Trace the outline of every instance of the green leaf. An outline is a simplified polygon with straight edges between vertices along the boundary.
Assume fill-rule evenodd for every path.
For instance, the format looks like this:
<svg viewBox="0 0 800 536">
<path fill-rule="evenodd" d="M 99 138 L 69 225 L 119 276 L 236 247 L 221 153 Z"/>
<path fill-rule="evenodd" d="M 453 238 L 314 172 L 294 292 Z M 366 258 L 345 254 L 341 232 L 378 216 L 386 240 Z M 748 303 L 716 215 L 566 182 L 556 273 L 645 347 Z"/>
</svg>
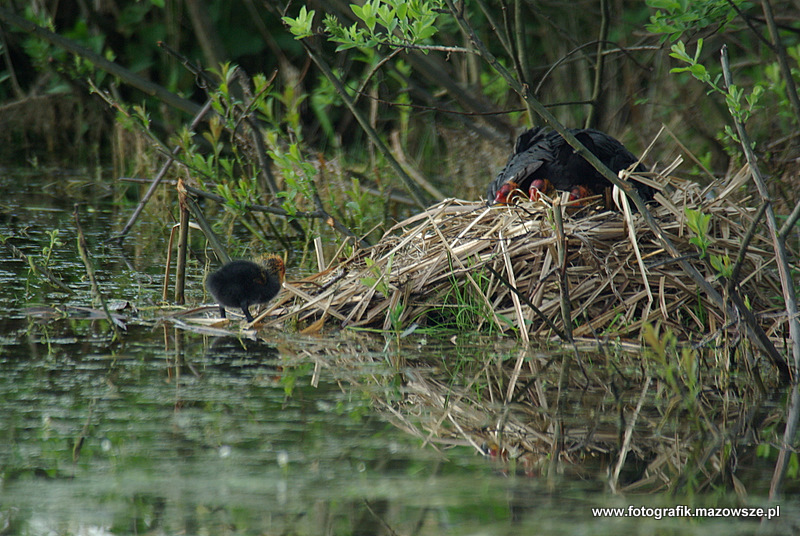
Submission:
<svg viewBox="0 0 800 536">
<path fill-rule="evenodd" d="M 721 276 L 726 278 L 730 278 L 733 274 L 733 267 L 731 266 L 731 262 L 730 258 L 727 254 L 725 255 L 710 255 L 710 262 L 712 266 L 717 272 Z"/>
<path fill-rule="evenodd" d="M 699 38 L 697 42 L 697 47 L 696 52 L 694 58 L 694 62 L 698 62 L 699 61 L 699 57 L 701 53 L 703 45 L 703 38 Z"/>
<path fill-rule="evenodd" d="M 436 34 L 438 30 L 435 26 L 432 25 L 422 29 L 417 35 L 418 40 L 422 41 L 431 37 Z"/>
<path fill-rule="evenodd" d="M 691 63 L 691 60 L 685 50 L 685 43 L 679 41 L 671 46 L 671 52 L 669 55 L 674 58 L 679 59 L 688 63 Z"/>
<path fill-rule="evenodd" d="M 308 11 L 304 5 L 296 18 L 286 17 L 282 17 L 282 21 L 289 27 L 289 31 L 299 39 L 301 39 L 313 35 L 312 27 L 315 10 Z"/>
<path fill-rule="evenodd" d="M 695 63 L 690 67 L 690 71 L 693 76 L 699 80 L 704 81 L 708 78 L 708 74 L 705 66 L 701 64 Z"/>
<path fill-rule="evenodd" d="M 407 18 L 408 3 L 404 1 L 400 1 L 396 7 L 396 12 L 397 18 L 402 20 L 406 20 Z"/>
</svg>

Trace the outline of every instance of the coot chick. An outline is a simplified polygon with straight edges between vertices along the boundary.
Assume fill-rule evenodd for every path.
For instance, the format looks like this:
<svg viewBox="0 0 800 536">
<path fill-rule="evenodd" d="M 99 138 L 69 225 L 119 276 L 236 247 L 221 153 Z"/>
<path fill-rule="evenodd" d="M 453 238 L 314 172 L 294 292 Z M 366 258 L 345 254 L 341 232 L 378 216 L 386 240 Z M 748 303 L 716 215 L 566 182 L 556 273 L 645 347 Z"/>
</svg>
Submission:
<svg viewBox="0 0 800 536">
<path fill-rule="evenodd" d="M 246 260 L 234 260 L 224 265 L 217 271 L 209 275 L 206 282 L 207 289 L 219 304 L 219 311 L 222 318 L 226 318 L 225 307 L 240 307 L 249 323 L 254 321 L 249 311 L 249 306 L 269 302 L 279 291 L 283 283 L 285 274 L 285 267 L 282 259 L 277 256 L 268 256 L 258 263 Z"/>
</svg>

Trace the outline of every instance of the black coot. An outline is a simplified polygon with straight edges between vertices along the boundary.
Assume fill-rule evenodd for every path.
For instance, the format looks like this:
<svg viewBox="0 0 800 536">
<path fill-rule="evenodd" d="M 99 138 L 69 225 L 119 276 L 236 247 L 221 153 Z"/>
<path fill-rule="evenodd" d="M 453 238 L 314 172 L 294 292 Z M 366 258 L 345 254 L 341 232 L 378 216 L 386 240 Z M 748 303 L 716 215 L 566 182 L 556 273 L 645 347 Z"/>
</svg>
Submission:
<svg viewBox="0 0 800 536">
<path fill-rule="evenodd" d="M 527 192 L 534 199 L 540 190 L 544 192 L 551 188 L 569 192 L 574 199 L 602 193 L 611 184 L 567 143 L 559 133 L 542 127 L 537 127 L 524 132 L 517 139 L 514 151 L 505 166 L 488 186 L 486 199 L 491 203 L 509 203 L 515 191 Z M 570 129 L 571 133 L 591 152 L 616 174 L 639 160 L 617 140 L 605 133 L 594 129 Z M 652 188 L 634 180 L 633 184 L 642 198 L 647 201 L 652 199 L 654 192 Z M 640 163 L 633 171 L 643 172 L 647 169 Z"/>
</svg>

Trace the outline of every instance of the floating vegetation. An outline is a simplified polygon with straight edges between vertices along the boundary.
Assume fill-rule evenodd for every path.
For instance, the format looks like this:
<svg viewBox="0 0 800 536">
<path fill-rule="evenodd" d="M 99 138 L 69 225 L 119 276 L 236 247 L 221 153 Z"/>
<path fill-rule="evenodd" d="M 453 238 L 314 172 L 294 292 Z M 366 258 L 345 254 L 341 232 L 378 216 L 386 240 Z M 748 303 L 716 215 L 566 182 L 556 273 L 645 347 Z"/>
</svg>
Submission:
<svg viewBox="0 0 800 536">
<path fill-rule="evenodd" d="M 757 231 L 761 211 L 736 198 L 750 171 L 746 167 L 726 184 L 706 188 L 664 175 L 650 181 L 660 190 L 648 207 L 661 237 L 639 212 L 601 210 L 602 199 L 587 207 L 555 198 L 501 207 L 450 199 L 394 226 L 376 246 L 333 261 L 317 274 L 287 285 L 279 304 L 259 318 L 269 326 L 293 321 L 319 330 L 322 323 L 375 328 L 404 335 L 418 326 L 448 326 L 516 334 L 522 341 L 560 339 L 574 344 L 540 354 L 527 344 L 508 360 L 500 355 L 446 365 L 458 372 L 436 376 L 423 369 L 403 368 L 403 397 L 374 395 L 389 420 L 426 442 L 437 446 L 470 445 L 508 470 L 531 476 L 553 476 L 566 472 L 601 480 L 615 492 L 700 491 L 722 484 L 745 496 L 747 488 L 735 471 L 739 459 L 775 458 L 785 409 L 775 402 L 790 372 L 784 358 L 774 347 L 789 335 L 773 253 L 770 237 Z M 755 360 L 756 349 L 769 360 Z M 372 383 L 362 376 L 353 383 Z"/>
</svg>

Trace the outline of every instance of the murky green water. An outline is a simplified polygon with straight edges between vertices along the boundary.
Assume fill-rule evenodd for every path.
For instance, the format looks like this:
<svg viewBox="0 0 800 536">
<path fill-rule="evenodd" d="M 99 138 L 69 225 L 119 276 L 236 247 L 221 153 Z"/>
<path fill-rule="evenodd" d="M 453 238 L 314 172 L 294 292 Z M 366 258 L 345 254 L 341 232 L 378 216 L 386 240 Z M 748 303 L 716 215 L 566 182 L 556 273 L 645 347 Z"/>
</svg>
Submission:
<svg viewBox="0 0 800 536">
<path fill-rule="evenodd" d="M 265 330 L 258 341 L 201 334 L 158 321 L 168 219 L 145 222 L 121 247 L 104 244 L 112 229 L 119 229 L 132 209 L 116 193 L 82 176 L 6 173 L 0 179 L 0 234 L 35 261 L 44 264 L 54 231 L 58 231 L 47 265 L 76 292 L 72 297 L 56 290 L 5 249 L 0 261 L 0 473 L 0 535 L 244 534 L 617 534 L 754 533 L 759 521 L 725 518 L 593 517 L 591 507 L 672 506 L 688 503 L 689 498 L 611 495 L 604 490 L 602 468 L 553 479 L 516 475 L 481 455 L 466 439 L 431 443 L 398 424 L 384 402 L 405 396 L 400 375 L 412 366 L 416 374 L 437 374 L 421 364 L 437 359 L 483 358 L 505 350 L 470 338 L 464 343 L 415 339 L 387 345 L 382 338 L 350 333 L 318 338 Z M 128 324 L 120 342 L 112 343 L 107 321 L 94 317 L 89 284 L 77 253 L 73 206 L 76 201 L 102 287 L 110 299 L 130 306 L 119 311 Z M 797 497 L 782 502 L 781 518 L 760 527 L 766 533 L 784 533 L 797 525 Z M 201 269 L 193 264 L 189 300 L 202 300 Z"/>
</svg>

